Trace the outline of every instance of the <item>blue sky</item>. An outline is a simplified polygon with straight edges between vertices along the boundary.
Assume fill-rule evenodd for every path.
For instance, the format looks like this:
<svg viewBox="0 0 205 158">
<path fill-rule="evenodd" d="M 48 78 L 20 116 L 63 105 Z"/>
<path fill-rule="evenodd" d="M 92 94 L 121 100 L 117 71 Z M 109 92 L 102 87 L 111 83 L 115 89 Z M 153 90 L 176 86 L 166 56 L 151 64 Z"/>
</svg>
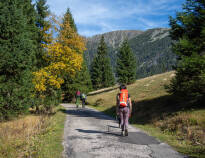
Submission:
<svg viewBox="0 0 205 158">
<path fill-rule="evenodd" d="M 49 5 L 50 11 L 57 15 L 63 15 L 68 7 L 69 7 L 71 11 L 78 29 L 79 34 L 89 37 L 94 35 L 117 30 L 145 30 L 158 27 L 169 27 L 168 23 L 168 16 L 175 16 L 176 11 L 180 11 L 185 0 L 47 0 L 47 4 Z"/>
</svg>

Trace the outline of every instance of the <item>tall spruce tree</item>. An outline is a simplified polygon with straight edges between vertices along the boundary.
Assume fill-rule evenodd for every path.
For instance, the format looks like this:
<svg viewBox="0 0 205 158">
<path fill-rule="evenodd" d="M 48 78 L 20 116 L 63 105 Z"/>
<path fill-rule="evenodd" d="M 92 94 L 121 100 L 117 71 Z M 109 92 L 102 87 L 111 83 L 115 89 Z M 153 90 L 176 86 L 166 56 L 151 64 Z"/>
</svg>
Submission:
<svg viewBox="0 0 205 158">
<path fill-rule="evenodd" d="M 102 83 L 102 79 L 103 73 L 101 70 L 101 65 L 99 64 L 100 62 L 100 58 L 97 56 L 95 56 L 91 64 L 91 69 L 90 71 L 92 84 L 94 89 L 99 89 L 103 87 Z"/>
<path fill-rule="evenodd" d="M 75 93 L 78 89 L 82 92 L 87 93 L 92 90 L 92 83 L 90 77 L 90 76 L 85 60 L 83 59 L 82 67 L 81 70 L 77 71 L 74 77 L 69 75 L 70 74 L 65 74 L 64 77 L 64 83 L 62 86 L 62 90 L 64 94 L 64 100 L 67 101 L 71 101 L 75 95 Z M 77 33 L 77 28 L 71 13 L 69 8 L 68 8 L 64 16 L 64 21 L 67 20 L 69 21 L 70 27 L 71 27 L 73 31 Z M 63 29 L 65 28 L 60 28 Z"/>
<path fill-rule="evenodd" d="M 37 14 L 36 19 L 36 25 L 38 29 L 37 44 L 38 44 L 37 51 L 37 68 L 39 69 L 44 66 L 46 66 L 46 60 L 42 57 L 45 55 L 46 51 L 45 47 L 44 49 L 42 45 L 43 44 L 50 44 L 52 40 L 52 35 L 49 30 L 50 30 L 51 26 L 50 22 L 48 18 L 50 13 L 49 14 L 48 6 L 46 4 L 46 0 L 39 0 L 37 1 L 36 2 L 36 10 Z"/>
<path fill-rule="evenodd" d="M 44 0 L 37 0 L 35 4 L 36 8 L 36 23 L 35 23 L 38 30 L 38 33 L 36 38 L 37 42 L 37 51 L 36 55 L 37 61 L 37 71 L 48 65 L 48 61 L 44 58 L 47 51 L 44 46 L 47 45 L 51 44 L 53 39 L 52 37 L 51 26 L 52 28 L 51 23 L 49 20 L 50 12 L 49 13 L 49 8 L 46 3 L 48 1 Z M 35 105 L 36 113 L 49 112 L 52 108 L 51 104 L 52 105 L 55 105 L 59 103 L 60 101 L 60 91 L 52 87 L 53 88 L 50 87 L 48 91 L 44 92 L 44 96 L 42 100 L 41 93 L 37 92 L 35 93 L 35 97 L 37 101 Z M 39 106 L 41 106 L 44 105 L 40 110 Z"/>
<path fill-rule="evenodd" d="M 36 55 L 35 66 L 33 66 L 34 69 L 38 68 L 37 67 L 38 58 L 37 57 L 38 50 L 36 49 L 38 45 L 38 39 L 37 41 L 38 33 L 38 29 L 36 25 L 36 17 L 37 17 L 35 8 L 35 4 L 32 3 L 32 0 L 20 0 L 22 4 L 23 8 L 23 12 L 24 16 L 26 16 L 27 29 L 27 33 L 28 31 L 30 35 L 30 42 L 32 42 L 32 46 L 34 47 L 31 48 Z"/>
<path fill-rule="evenodd" d="M 190 99 L 199 100 L 205 97 L 205 41 L 205 0 L 187 0 L 183 7 L 183 11 L 177 13 L 176 18 L 170 17 L 170 23 L 171 29 L 170 34 L 172 39 L 176 41 L 173 45 L 173 50 L 178 56 L 178 64 L 176 70 L 176 77 L 172 81 L 169 87 L 170 92 L 186 98 L 186 99 Z"/>
<path fill-rule="evenodd" d="M 30 30 L 35 30 L 35 28 L 32 28 L 36 25 L 28 18 L 28 16 L 24 14 L 25 10 L 25 1 L 21 0 L 8 0 L 0 2 L 0 10 L 1 14 L 0 19 L 0 119 L 7 118 L 12 115 L 16 115 L 23 112 L 27 111 L 27 110 L 31 104 L 32 99 L 31 98 L 33 86 L 32 83 L 32 72 L 35 65 L 35 50 L 36 46 L 33 37 L 32 38 L 33 32 Z"/>
<path fill-rule="evenodd" d="M 93 61 L 91 65 L 91 78 L 93 86 L 96 89 L 108 87 L 114 85 L 115 82 L 111 66 L 109 56 L 108 58 L 107 48 L 106 44 L 104 40 L 104 36 L 102 36 L 99 44 L 97 50 L 97 54 Z"/>
<path fill-rule="evenodd" d="M 133 53 L 129 45 L 127 40 L 125 40 L 120 48 L 118 53 L 117 54 L 117 60 L 116 75 L 118 79 L 118 83 L 125 84 L 129 84 L 133 83 L 136 79 L 136 58 Z"/>
</svg>

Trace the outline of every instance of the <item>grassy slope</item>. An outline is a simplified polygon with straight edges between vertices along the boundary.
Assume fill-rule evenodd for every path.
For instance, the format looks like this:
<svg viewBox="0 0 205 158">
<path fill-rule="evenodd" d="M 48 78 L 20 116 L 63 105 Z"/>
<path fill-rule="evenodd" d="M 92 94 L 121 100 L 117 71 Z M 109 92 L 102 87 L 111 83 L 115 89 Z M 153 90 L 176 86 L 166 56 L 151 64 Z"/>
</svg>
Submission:
<svg viewBox="0 0 205 158">
<path fill-rule="evenodd" d="M 178 150 L 178 151 L 194 157 L 205 157 L 205 109 L 200 109 L 186 108 L 189 103 L 182 103 L 178 101 L 176 97 L 171 96 L 164 90 L 164 85 L 169 84 L 170 79 L 174 76 L 174 72 L 170 72 L 162 74 L 156 75 L 144 79 L 138 80 L 133 84 L 128 86 L 128 90 L 130 94 L 133 101 L 133 112 L 131 117 L 130 122 L 136 126 L 141 128 L 159 139 L 166 142 Z M 110 88 L 110 92 L 107 88 L 105 92 L 93 92 L 91 96 L 88 96 L 88 103 L 93 106 L 99 110 L 104 112 L 112 116 L 115 116 L 115 104 L 116 94 L 120 91 L 117 89 Z"/>
<path fill-rule="evenodd" d="M 3 158 L 24 157 L 41 158 L 39 157 L 46 158 L 60 158 L 63 150 L 62 142 L 62 138 L 64 126 L 65 115 L 62 111 L 62 107 L 58 107 L 55 114 L 51 116 L 42 116 L 28 115 L 18 119 L 10 121 L 0 123 L 0 157 Z"/>
</svg>

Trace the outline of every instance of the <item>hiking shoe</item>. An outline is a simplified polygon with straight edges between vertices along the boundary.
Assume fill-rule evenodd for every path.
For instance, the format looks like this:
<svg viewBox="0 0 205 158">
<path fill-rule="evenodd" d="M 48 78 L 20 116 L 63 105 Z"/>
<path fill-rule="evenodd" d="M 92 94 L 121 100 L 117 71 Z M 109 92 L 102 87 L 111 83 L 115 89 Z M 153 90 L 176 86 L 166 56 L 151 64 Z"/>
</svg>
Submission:
<svg viewBox="0 0 205 158">
<path fill-rule="evenodd" d="M 125 136 L 128 136 L 128 131 L 129 130 L 125 129 Z"/>
<path fill-rule="evenodd" d="M 124 131 L 121 131 L 121 136 L 124 136 Z"/>
</svg>

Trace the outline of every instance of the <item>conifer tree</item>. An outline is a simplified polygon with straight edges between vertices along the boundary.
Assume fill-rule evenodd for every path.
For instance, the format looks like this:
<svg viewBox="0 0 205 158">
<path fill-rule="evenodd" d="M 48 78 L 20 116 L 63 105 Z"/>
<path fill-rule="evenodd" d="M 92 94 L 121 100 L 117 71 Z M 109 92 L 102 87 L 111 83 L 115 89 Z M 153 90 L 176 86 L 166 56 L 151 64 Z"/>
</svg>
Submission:
<svg viewBox="0 0 205 158">
<path fill-rule="evenodd" d="M 136 59 L 129 45 L 127 40 L 125 40 L 122 44 L 118 53 L 117 54 L 117 60 L 116 75 L 118 79 L 118 83 L 129 84 L 133 83 L 136 79 Z"/>
<path fill-rule="evenodd" d="M 103 87 L 102 83 L 102 79 L 103 73 L 101 69 L 101 65 L 99 64 L 100 62 L 100 58 L 97 56 L 95 56 L 91 64 L 91 69 L 90 71 L 92 84 L 94 89 L 99 89 Z"/>
<path fill-rule="evenodd" d="M 173 45 L 173 50 L 178 56 L 178 64 L 176 70 L 176 77 L 172 81 L 169 87 L 169 92 L 173 93 L 186 98 L 186 99 L 190 99 L 199 100 L 205 97 L 205 52 L 205 22 L 205 0 L 187 0 L 183 7 L 183 11 L 177 13 L 176 18 L 170 17 L 170 23 L 171 29 L 170 34 L 172 39 L 176 41 Z"/>
<path fill-rule="evenodd" d="M 31 98 L 33 88 L 32 81 L 32 72 L 35 65 L 35 50 L 36 46 L 33 37 L 32 38 L 33 32 L 30 30 L 36 29 L 31 27 L 36 25 L 24 14 L 24 9 L 25 4 L 23 0 L 7 0 L 0 2 L 0 10 L 1 14 L 0 19 L 0 119 L 4 118 L 8 118 L 9 116 L 18 114 L 27 111 L 31 104 L 32 99 Z"/>
<path fill-rule="evenodd" d="M 49 13 L 48 6 L 46 4 L 46 0 L 38 0 L 36 3 L 36 10 L 37 14 L 36 19 L 36 25 L 38 29 L 37 44 L 38 44 L 37 51 L 37 68 L 39 69 L 46 65 L 46 63 L 47 63 L 43 57 L 45 55 L 46 51 L 42 45 L 43 44 L 50 44 L 52 40 L 52 34 L 50 33 L 51 25 L 49 19 L 48 20 L 49 16 L 50 12 Z"/>
<path fill-rule="evenodd" d="M 113 75 L 111 66 L 107 51 L 107 47 L 104 40 L 104 36 L 102 36 L 99 44 L 97 50 L 97 54 L 93 61 L 91 65 L 91 78 L 93 86 L 96 89 L 108 87 L 114 85 L 115 81 L 114 82 L 114 77 Z"/>
</svg>

